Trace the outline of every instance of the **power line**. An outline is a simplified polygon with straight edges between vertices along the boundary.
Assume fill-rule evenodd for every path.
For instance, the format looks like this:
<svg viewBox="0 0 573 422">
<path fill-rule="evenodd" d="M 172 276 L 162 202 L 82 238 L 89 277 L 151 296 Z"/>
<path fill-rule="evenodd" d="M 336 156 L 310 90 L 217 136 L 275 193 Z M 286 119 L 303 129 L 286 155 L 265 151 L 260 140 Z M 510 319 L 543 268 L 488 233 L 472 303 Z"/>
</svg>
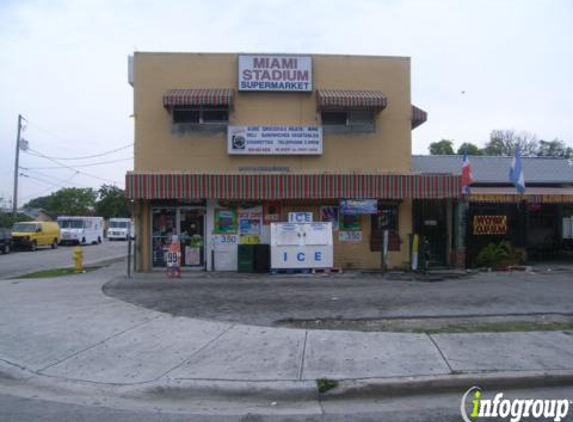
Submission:
<svg viewBox="0 0 573 422">
<path fill-rule="evenodd" d="M 115 160 L 111 160 L 93 163 L 77 165 L 73 166 L 76 168 L 90 167 L 103 165 L 113 163 L 121 162 L 131 160 L 133 160 L 133 157 L 126 157 L 128 158 L 124 158 Z M 63 167 L 59 166 L 49 166 L 45 167 L 27 167 L 29 168 L 20 167 L 20 168 L 28 170 L 35 169 L 41 170 L 54 169 L 60 169 Z"/>
<path fill-rule="evenodd" d="M 66 187 L 59 183 L 50 182 L 43 179 L 38 178 L 31 175 L 27 175 L 22 173 L 21 176 L 44 183 L 50 185 L 54 187 L 60 187 L 58 188 Z"/>
<path fill-rule="evenodd" d="M 78 174 L 77 172 L 68 178 L 64 180 L 55 178 L 54 177 L 41 172 L 35 171 L 37 170 L 26 169 L 21 167 L 21 169 L 34 173 L 40 176 L 52 181 L 53 183 L 64 184 L 68 183 L 71 180 Z M 77 185 L 79 184 L 75 183 L 73 184 Z M 68 187 L 66 186 L 61 186 L 64 187 Z"/>
<path fill-rule="evenodd" d="M 39 157 L 47 159 L 62 167 L 62 168 L 66 168 L 74 171 L 80 174 L 97 179 L 104 182 L 113 183 L 114 185 L 119 184 L 118 182 L 110 179 L 102 178 L 86 172 L 78 170 L 75 168 L 66 164 L 64 164 L 38 151 L 29 148 L 25 151 L 28 153 L 31 151 L 35 153 Z"/>
<path fill-rule="evenodd" d="M 134 145 L 134 142 L 124 146 L 116 149 L 97 154 L 84 156 L 80 157 L 49 157 L 52 158 L 62 160 L 78 160 L 90 158 L 93 158 L 110 154 L 114 152 L 122 150 Z M 36 128 L 64 142 L 69 143 L 83 143 L 78 140 L 74 140 L 66 139 L 47 129 L 35 123 L 25 119 L 26 123 L 31 126 Z"/>
<path fill-rule="evenodd" d="M 49 158 L 58 160 L 67 161 L 81 160 L 95 158 L 111 154 L 128 148 L 134 145 L 135 144 L 131 143 L 122 147 L 112 150 L 96 154 L 86 156 L 70 157 L 57 157 L 43 155 L 44 158 Z M 32 154 L 30 155 L 34 155 L 36 154 Z"/>
</svg>

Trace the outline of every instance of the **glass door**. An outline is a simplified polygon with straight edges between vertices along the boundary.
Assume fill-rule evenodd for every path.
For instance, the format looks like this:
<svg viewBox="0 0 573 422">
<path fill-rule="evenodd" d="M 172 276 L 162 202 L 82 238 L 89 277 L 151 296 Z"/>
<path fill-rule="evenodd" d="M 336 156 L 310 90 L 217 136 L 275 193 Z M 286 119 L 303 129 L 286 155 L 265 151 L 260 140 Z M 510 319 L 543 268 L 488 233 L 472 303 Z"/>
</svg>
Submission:
<svg viewBox="0 0 573 422">
<path fill-rule="evenodd" d="M 179 221 L 181 248 L 181 263 L 182 267 L 200 267 L 204 266 L 204 218 L 205 212 L 204 208 L 180 208 L 179 213 Z"/>
<path fill-rule="evenodd" d="M 168 247 L 171 244 L 172 236 L 177 233 L 177 210 L 174 208 L 153 208 L 152 213 L 152 267 L 166 267 L 166 255 Z"/>
</svg>

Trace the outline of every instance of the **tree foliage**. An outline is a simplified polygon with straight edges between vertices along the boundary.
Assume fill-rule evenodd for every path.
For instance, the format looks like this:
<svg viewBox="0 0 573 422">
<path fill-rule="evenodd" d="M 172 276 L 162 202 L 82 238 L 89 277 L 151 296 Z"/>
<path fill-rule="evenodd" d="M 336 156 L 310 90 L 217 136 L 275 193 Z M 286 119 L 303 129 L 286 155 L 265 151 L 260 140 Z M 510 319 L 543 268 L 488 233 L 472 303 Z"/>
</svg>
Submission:
<svg viewBox="0 0 573 422">
<path fill-rule="evenodd" d="M 91 188 L 62 188 L 48 196 L 36 198 L 25 204 L 24 208 L 43 208 L 49 213 L 55 216 L 66 215 L 93 215 L 97 197 L 97 192 Z"/>
<path fill-rule="evenodd" d="M 123 190 L 113 185 L 107 185 L 103 184 L 99 190 L 99 198 L 96 204 L 95 210 L 97 215 L 105 218 L 116 217 L 130 217 L 130 209 Z"/>
<path fill-rule="evenodd" d="M 431 155 L 455 155 L 453 147 L 453 140 L 442 139 L 441 141 L 431 143 L 429 147 L 429 151 Z"/>
<path fill-rule="evenodd" d="M 466 151 L 468 155 L 478 156 L 476 155 L 483 155 L 483 150 L 473 143 L 466 142 L 462 144 L 461 144 L 457 151 L 458 156 L 459 155 L 463 155 Z"/>
<path fill-rule="evenodd" d="M 5 228 L 11 228 L 15 223 L 23 221 L 30 221 L 30 217 L 24 214 L 18 213 L 17 212 L 16 218 L 14 218 L 12 213 L 4 212 L 0 211 L 0 227 Z"/>
<path fill-rule="evenodd" d="M 540 139 L 536 156 L 547 157 L 555 157 L 564 158 L 568 159 L 573 158 L 573 148 L 567 146 L 563 141 L 558 139 L 554 139 L 553 141 L 546 141 Z"/>
<path fill-rule="evenodd" d="M 513 130 L 495 130 L 491 132 L 489 141 L 486 144 L 484 150 L 485 155 L 500 156 L 513 156 L 517 148 L 519 148 L 522 156 L 536 156 L 537 154 L 538 144 L 537 137 L 533 134 L 524 131 L 519 133 Z"/>
<path fill-rule="evenodd" d="M 556 138 L 552 141 L 538 140 L 535 134 L 525 131 L 517 132 L 513 130 L 493 130 L 490 134 L 490 138 L 483 148 L 480 147 L 470 142 L 465 142 L 460 145 L 455 153 L 453 147 L 454 143 L 453 140 L 442 139 L 441 141 L 429 144 L 430 155 L 462 155 L 467 151 L 468 155 L 475 156 L 483 155 L 494 156 L 510 156 L 514 155 L 517 148 L 519 148 L 522 156 L 537 157 L 553 157 L 569 159 L 573 158 L 573 148 L 566 145 L 564 141 Z"/>
<path fill-rule="evenodd" d="M 40 208 L 46 210 L 48 210 L 50 206 L 50 196 L 41 196 L 43 197 L 34 198 L 24 205 L 24 208 Z"/>
<path fill-rule="evenodd" d="M 130 217 L 130 209 L 124 195 L 124 191 L 116 186 L 103 184 L 97 192 L 91 188 L 63 188 L 47 196 L 39 197 L 32 200 L 25 204 L 23 208 L 42 208 L 54 216 L 67 215 L 91 215 L 95 214 L 104 218 L 117 217 Z"/>
</svg>

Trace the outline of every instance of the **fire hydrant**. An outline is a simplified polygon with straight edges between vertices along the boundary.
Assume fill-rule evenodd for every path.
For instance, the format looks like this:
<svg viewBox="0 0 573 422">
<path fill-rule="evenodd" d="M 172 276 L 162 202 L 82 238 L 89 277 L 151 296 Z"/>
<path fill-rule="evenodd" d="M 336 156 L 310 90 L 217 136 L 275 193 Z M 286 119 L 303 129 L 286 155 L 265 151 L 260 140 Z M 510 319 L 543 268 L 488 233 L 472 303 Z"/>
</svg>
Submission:
<svg viewBox="0 0 573 422">
<path fill-rule="evenodd" d="M 83 273 L 83 252 L 81 246 L 77 245 L 79 246 L 76 246 L 72 254 L 72 257 L 75 262 L 75 273 Z"/>
</svg>

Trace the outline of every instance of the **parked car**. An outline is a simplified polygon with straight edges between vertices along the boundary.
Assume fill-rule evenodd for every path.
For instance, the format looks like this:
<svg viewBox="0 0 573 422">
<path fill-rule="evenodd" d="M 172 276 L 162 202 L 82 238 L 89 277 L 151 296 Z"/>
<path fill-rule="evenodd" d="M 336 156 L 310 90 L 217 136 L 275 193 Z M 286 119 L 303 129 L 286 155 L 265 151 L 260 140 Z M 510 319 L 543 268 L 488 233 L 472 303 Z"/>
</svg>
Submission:
<svg viewBox="0 0 573 422">
<path fill-rule="evenodd" d="M 12 237 L 11 230 L 6 228 L 0 228 L 0 249 L 1 253 L 6 254 L 10 253 L 10 252 L 13 247 Z"/>
<path fill-rule="evenodd" d="M 49 246 L 53 249 L 57 248 L 60 241 L 60 229 L 57 223 L 53 222 L 48 222 L 33 221 L 29 222 L 24 222 L 16 223 L 12 228 L 12 237 L 13 243 L 16 248 L 23 248 L 35 251 L 40 246 Z"/>
</svg>

